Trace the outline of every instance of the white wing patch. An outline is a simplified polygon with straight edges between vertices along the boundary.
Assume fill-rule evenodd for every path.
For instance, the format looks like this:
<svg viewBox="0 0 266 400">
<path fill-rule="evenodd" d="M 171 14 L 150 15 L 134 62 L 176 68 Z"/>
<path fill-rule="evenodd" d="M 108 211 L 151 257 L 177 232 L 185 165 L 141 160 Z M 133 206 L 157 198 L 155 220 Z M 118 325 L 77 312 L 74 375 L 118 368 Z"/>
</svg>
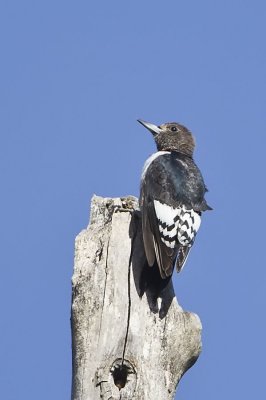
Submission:
<svg viewBox="0 0 266 400">
<path fill-rule="evenodd" d="M 176 244 L 178 224 L 180 213 L 181 209 L 171 207 L 156 200 L 154 200 L 155 211 L 159 225 L 159 230 L 162 242 L 166 244 L 169 248 L 174 248 Z"/>
<path fill-rule="evenodd" d="M 179 225 L 178 234 L 177 236 L 179 243 L 185 246 L 189 245 L 193 241 L 200 226 L 201 220 L 201 219 L 198 213 L 197 213 L 192 209 L 189 210 L 182 206 L 182 210 L 180 214 L 180 218 Z"/>
<path fill-rule="evenodd" d="M 180 215 L 180 209 L 171 207 L 156 200 L 154 200 L 154 204 L 156 215 L 159 220 L 164 223 L 168 226 L 172 225 L 175 218 Z"/>
<path fill-rule="evenodd" d="M 200 215 L 192 209 L 187 209 L 183 206 L 176 208 L 170 206 L 162 203 L 157 200 L 154 200 L 154 206 L 157 219 L 158 220 L 159 230 L 162 242 L 168 247 L 173 248 L 176 246 L 177 241 L 184 246 L 191 246 L 193 242 L 197 232 L 200 226 L 201 220 Z"/>
</svg>

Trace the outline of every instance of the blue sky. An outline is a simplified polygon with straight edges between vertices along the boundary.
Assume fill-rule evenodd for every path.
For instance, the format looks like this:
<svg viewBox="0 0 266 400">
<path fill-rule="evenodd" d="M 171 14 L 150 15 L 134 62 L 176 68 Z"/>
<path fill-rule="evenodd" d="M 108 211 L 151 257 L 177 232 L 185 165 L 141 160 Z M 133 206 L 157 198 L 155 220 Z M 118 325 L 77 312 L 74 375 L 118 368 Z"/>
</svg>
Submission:
<svg viewBox="0 0 266 400">
<path fill-rule="evenodd" d="M 93 193 L 108 197 L 139 194 L 139 178 L 144 161 L 155 149 L 151 135 L 135 121 L 138 117 L 157 124 L 169 121 L 179 121 L 192 130 L 197 142 L 195 157 L 209 188 L 208 201 L 215 211 L 205 214 L 195 245 L 183 272 L 173 277 L 177 298 L 184 308 L 198 313 L 203 323 L 203 352 L 197 363 L 181 380 L 176 398 L 180 400 L 191 399 L 262 398 L 264 390 L 265 328 L 265 210 L 266 81 L 265 20 L 266 6 L 263 0 L 186 1 L 117 1 L 109 2 L 83 1 L 3 1 L 0 6 L 1 78 L 0 82 L 1 182 L 1 232 L 2 261 L 0 291 L 2 310 L 0 337 L 0 377 L 1 395 L 5 400 L 26 399 L 70 399 L 71 377 L 71 345 L 70 328 L 71 278 L 73 266 L 74 238 L 88 223 L 90 199 Z"/>
</svg>

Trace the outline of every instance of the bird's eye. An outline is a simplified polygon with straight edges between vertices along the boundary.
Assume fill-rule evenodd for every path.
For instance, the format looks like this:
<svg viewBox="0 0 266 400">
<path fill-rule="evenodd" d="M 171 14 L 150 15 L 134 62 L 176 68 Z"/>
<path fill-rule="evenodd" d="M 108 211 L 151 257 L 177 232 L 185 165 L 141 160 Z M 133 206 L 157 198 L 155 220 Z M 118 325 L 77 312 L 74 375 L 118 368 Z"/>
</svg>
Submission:
<svg viewBox="0 0 266 400">
<path fill-rule="evenodd" d="M 172 125 L 171 130 L 172 132 L 176 132 L 177 131 L 177 127 L 173 126 Z"/>
</svg>

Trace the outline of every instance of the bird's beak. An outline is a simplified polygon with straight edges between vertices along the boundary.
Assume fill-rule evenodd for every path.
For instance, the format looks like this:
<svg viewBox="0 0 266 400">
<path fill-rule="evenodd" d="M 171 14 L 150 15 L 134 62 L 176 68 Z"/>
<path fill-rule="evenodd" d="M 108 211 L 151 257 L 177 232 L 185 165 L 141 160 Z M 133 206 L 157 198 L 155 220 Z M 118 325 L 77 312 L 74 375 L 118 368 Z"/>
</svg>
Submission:
<svg viewBox="0 0 266 400">
<path fill-rule="evenodd" d="M 151 123 L 143 121 L 143 120 L 138 119 L 137 121 L 150 131 L 153 135 L 155 135 L 159 134 L 162 130 L 157 126 Z"/>
</svg>

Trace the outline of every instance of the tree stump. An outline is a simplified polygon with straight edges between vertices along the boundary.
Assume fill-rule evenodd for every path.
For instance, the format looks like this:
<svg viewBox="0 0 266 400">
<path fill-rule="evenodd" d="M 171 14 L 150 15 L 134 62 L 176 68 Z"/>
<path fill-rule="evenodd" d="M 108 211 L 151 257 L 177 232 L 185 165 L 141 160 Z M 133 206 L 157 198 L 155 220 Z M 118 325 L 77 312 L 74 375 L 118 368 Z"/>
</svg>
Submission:
<svg viewBox="0 0 266 400">
<path fill-rule="evenodd" d="M 72 400 L 130 400 L 169 400 L 174 398 L 176 387 L 181 377 L 196 362 L 201 350 L 201 324 L 197 315 L 183 311 L 176 299 L 171 280 L 165 282 L 165 287 L 157 287 L 157 281 L 149 277 L 150 271 L 155 269 L 147 266 L 142 240 L 141 221 L 137 198 L 132 197 L 111 199 L 94 196 L 92 200 L 89 226 L 78 235 L 76 240 L 72 298 L 72 339 L 73 361 Z"/>
</svg>

